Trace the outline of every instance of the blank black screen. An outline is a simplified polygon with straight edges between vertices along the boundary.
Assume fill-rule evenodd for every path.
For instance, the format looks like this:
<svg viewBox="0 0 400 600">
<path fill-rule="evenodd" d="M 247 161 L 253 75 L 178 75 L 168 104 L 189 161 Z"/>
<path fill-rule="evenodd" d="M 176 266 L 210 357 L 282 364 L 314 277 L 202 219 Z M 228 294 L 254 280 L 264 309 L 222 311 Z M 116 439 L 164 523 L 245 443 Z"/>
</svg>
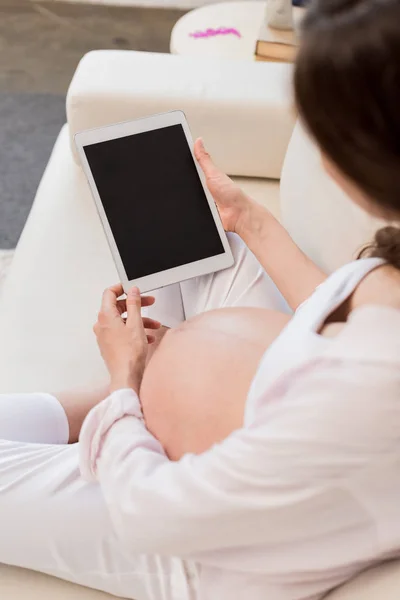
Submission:
<svg viewBox="0 0 400 600">
<path fill-rule="evenodd" d="M 178 124 L 160 129 L 86 146 L 84 150 L 129 280 L 138 278 L 223 253 L 224 249 L 217 230 L 194 163 L 182 126 Z"/>
</svg>

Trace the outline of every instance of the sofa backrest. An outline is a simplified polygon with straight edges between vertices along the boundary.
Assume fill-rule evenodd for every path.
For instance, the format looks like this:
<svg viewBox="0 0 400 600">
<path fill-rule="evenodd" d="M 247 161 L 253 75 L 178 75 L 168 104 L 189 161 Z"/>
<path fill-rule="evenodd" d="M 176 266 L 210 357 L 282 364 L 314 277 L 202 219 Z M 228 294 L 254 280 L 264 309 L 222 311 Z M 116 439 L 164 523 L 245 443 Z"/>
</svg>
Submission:
<svg viewBox="0 0 400 600">
<path fill-rule="evenodd" d="M 325 600 L 398 600 L 400 597 L 400 560 L 393 560 L 374 568 L 368 569 L 348 583 L 327 595 Z"/>
<path fill-rule="evenodd" d="M 377 228 L 382 226 L 383 222 L 371 217 L 353 203 L 349 199 L 325 172 L 322 166 L 319 151 L 305 132 L 301 124 L 297 123 L 290 141 L 283 168 L 281 182 L 281 211 L 283 223 L 298 245 L 317 263 L 328 272 L 353 259 L 362 246 L 371 240 Z"/>
</svg>

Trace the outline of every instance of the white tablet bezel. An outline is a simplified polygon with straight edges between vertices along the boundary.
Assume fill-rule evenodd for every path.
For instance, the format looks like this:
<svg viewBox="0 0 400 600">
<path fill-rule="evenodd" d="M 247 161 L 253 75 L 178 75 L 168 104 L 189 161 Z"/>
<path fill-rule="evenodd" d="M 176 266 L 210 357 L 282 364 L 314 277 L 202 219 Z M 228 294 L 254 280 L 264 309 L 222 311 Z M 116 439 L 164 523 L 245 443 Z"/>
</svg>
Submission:
<svg viewBox="0 0 400 600">
<path fill-rule="evenodd" d="M 204 174 L 193 153 L 193 141 L 184 112 L 178 110 L 139 119 L 134 121 L 120 123 L 80 132 L 74 136 L 75 142 L 83 169 L 86 176 L 100 217 L 121 282 L 126 293 L 132 286 L 138 286 L 141 292 L 149 291 L 191 278 L 224 269 L 230 267 L 234 262 L 230 247 L 215 203 L 207 187 Z M 199 177 L 224 249 L 223 254 L 204 259 L 132 280 L 128 279 L 120 254 L 98 192 L 97 187 L 84 151 L 85 146 L 162 128 L 178 124 L 182 125 Z"/>
</svg>

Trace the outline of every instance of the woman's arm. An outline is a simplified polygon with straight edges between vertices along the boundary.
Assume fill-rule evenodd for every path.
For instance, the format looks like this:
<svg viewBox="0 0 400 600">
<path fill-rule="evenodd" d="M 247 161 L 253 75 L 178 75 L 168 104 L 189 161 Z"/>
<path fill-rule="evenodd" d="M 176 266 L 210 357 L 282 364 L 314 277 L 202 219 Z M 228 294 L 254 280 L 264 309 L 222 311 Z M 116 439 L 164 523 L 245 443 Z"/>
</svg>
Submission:
<svg viewBox="0 0 400 600">
<path fill-rule="evenodd" d="M 252 200 L 247 199 L 247 208 L 241 221 L 238 233 L 272 279 L 290 306 L 294 310 L 312 294 L 317 286 L 323 282 L 327 276 L 313 261 L 306 256 L 294 242 L 286 230 L 272 214 L 264 207 Z"/>
<path fill-rule="evenodd" d="M 290 306 L 294 310 L 306 299 L 312 294 L 316 287 L 326 279 L 326 274 L 313 263 L 297 246 L 284 228 L 270 212 L 247 196 L 240 187 L 214 165 L 211 158 L 204 148 L 201 140 L 197 140 L 195 146 L 195 154 L 206 177 L 208 187 L 218 207 L 225 230 L 236 232 L 244 241 L 273 280 Z"/>
<path fill-rule="evenodd" d="M 205 564 L 215 564 L 228 559 L 222 551 L 261 546 L 264 569 L 269 561 L 275 562 L 275 549 L 280 548 L 284 567 L 289 558 L 295 571 L 304 559 L 304 544 L 314 565 L 321 548 L 332 548 L 341 561 L 346 553 L 367 551 L 366 537 L 369 517 L 362 507 L 363 480 L 359 493 L 356 485 L 359 472 L 372 474 L 377 457 L 390 456 L 390 447 L 395 452 L 397 430 L 390 415 L 397 397 L 393 377 L 382 370 L 378 381 L 386 402 L 376 402 L 376 389 L 367 382 L 371 366 L 349 362 L 325 360 L 286 376 L 286 385 L 278 384 L 260 404 L 255 422 L 247 429 L 238 430 L 221 443 L 201 455 L 186 455 L 177 462 L 171 462 L 156 439 L 146 430 L 137 395 L 130 389 L 119 390 L 90 413 L 81 432 L 80 461 L 83 477 L 99 483 L 119 541 L 132 553 L 145 552 L 194 558 Z M 338 551 L 336 545 L 339 536 L 343 543 Z"/>
</svg>

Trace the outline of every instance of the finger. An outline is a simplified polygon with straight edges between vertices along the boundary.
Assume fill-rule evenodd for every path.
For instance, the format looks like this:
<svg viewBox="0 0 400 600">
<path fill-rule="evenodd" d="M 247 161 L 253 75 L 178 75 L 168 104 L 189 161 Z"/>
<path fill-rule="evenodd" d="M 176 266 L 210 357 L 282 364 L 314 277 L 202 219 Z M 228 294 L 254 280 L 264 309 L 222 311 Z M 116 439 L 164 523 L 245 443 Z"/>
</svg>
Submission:
<svg viewBox="0 0 400 600">
<path fill-rule="evenodd" d="M 156 340 L 155 336 L 151 335 L 146 335 L 148 344 L 153 344 Z"/>
<path fill-rule="evenodd" d="M 141 298 L 139 289 L 136 287 L 132 287 L 129 291 L 126 302 L 127 304 L 127 319 L 126 323 L 128 327 L 137 330 L 143 329 L 143 325 L 141 313 Z"/>
<path fill-rule="evenodd" d="M 154 304 L 155 302 L 155 298 L 151 296 L 142 296 L 141 299 L 141 306 L 144 307 L 150 306 Z M 120 313 L 121 314 L 125 313 L 127 311 L 126 304 L 126 298 L 117 301 L 117 306 Z"/>
<path fill-rule="evenodd" d="M 154 304 L 156 300 L 155 299 L 153 296 L 142 296 L 141 299 L 141 306 L 144 307 L 150 306 Z"/>
<path fill-rule="evenodd" d="M 101 308 L 101 313 L 114 316 L 120 316 L 117 306 L 117 300 L 119 289 L 115 286 L 112 288 L 108 288 L 104 291 L 102 299 Z"/>
<path fill-rule="evenodd" d="M 144 328 L 149 329 L 158 329 L 161 327 L 161 323 L 155 320 L 149 318 L 144 317 L 142 320 Z"/>
<path fill-rule="evenodd" d="M 210 155 L 206 150 L 202 138 L 198 138 L 195 143 L 194 150 L 195 156 L 199 163 L 203 171 L 207 178 L 213 178 L 219 175 L 220 171 L 215 165 Z"/>
<path fill-rule="evenodd" d="M 120 299 L 122 300 L 117 300 L 117 307 L 120 314 L 120 315 L 124 314 L 127 310 L 126 301 L 126 299 Z"/>
<path fill-rule="evenodd" d="M 108 289 L 109 289 L 114 293 L 115 293 L 117 297 L 119 297 L 124 294 L 124 292 L 123 287 L 121 283 L 118 283 L 114 285 L 109 287 Z"/>
</svg>

